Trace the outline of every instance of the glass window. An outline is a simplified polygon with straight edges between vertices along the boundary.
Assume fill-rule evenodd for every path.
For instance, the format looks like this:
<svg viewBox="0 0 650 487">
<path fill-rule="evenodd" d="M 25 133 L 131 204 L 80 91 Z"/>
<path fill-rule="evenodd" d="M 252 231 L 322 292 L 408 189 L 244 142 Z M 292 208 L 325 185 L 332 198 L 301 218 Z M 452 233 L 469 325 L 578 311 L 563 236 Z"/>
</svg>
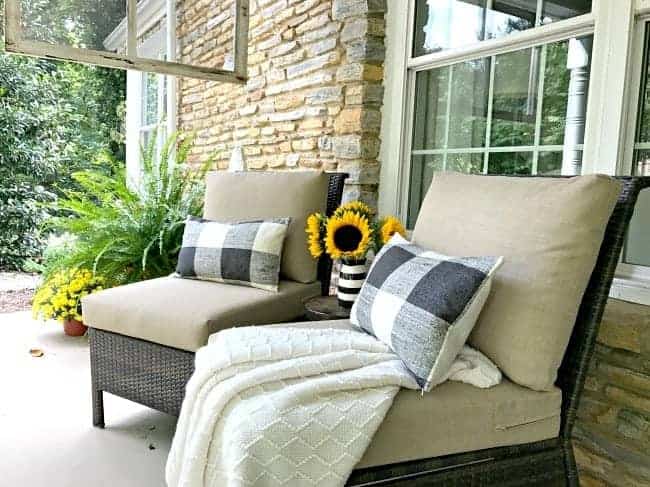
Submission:
<svg viewBox="0 0 650 487">
<path fill-rule="evenodd" d="M 643 63 L 643 68 L 636 138 L 632 171 L 634 175 L 645 176 L 650 176 L 650 40 L 650 24 L 647 24 Z M 643 190 L 640 195 L 631 224 L 623 257 L 623 263 L 635 265 L 650 266 L 650 190 Z"/>
<path fill-rule="evenodd" d="M 183 2 L 176 0 L 170 2 L 129 0 L 5 0 L 7 7 L 5 39 L 6 50 L 15 53 L 56 58 L 105 66 L 172 75 L 196 77 L 210 80 L 242 83 L 246 77 L 246 53 L 248 46 L 248 1 L 228 0 L 193 2 L 191 12 Z M 172 63 L 154 56 L 138 48 L 138 38 L 156 23 L 158 4 L 163 9 L 169 9 L 176 17 L 178 28 L 173 29 L 170 44 L 181 46 L 179 58 Z"/>
<path fill-rule="evenodd" d="M 416 7 L 413 55 L 419 56 L 470 45 L 486 40 L 499 38 L 540 25 L 581 15 L 591 11 L 592 0 L 553 1 L 523 0 L 417 0 Z"/>
<path fill-rule="evenodd" d="M 547 175 L 560 174 L 564 164 L 578 164 L 582 162 L 592 37 L 564 41 L 423 71 L 416 72 L 408 214 L 408 225 L 412 227 L 434 172 L 448 170 L 488 174 Z"/>
<path fill-rule="evenodd" d="M 112 31 L 116 29 L 126 16 L 127 10 L 126 0 L 87 0 L 76 2 L 62 2 L 58 0 L 20 0 L 22 38 L 26 40 L 43 42 L 52 45 L 63 45 L 69 47 L 84 48 L 105 51 L 104 41 Z"/>
</svg>

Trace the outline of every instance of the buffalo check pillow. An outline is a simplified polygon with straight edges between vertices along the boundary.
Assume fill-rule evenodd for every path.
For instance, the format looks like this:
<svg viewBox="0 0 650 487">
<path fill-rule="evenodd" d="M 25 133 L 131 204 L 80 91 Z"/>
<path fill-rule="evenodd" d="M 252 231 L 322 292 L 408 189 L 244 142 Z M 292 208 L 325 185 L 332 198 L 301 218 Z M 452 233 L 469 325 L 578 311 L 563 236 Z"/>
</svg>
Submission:
<svg viewBox="0 0 650 487">
<path fill-rule="evenodd" d="M 427 391 L 444 380 L 448 371 L 475 324 L 489 294 L 493 275 L 503 261 L 502 257 L 450 257 L 416 246 L 397 234 L 382 249 L 375 258 L 359 295 L 351 311 L 351 322 L 390 346 L 414 375 L 420 386 Z"/>
<path fill-rule="evenodd" d="M 176 271 L 180 277 L 244 285 L 277 292 L 283 244 L 291 218 L 278 218 L 265 220 L 225 223 L 190 217 L 186 222 L 184 234 Z"/>
</svg>

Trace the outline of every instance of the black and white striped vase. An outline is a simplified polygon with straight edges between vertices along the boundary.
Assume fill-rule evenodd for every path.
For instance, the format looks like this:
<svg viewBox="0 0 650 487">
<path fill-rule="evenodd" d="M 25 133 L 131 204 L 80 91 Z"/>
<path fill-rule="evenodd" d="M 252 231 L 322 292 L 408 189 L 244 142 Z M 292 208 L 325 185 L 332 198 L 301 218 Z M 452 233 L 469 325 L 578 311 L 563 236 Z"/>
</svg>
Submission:
<svg viewBox="0 0 650 487">
<path fill-rule="evenodd" d="M 366 259 L 358 260 L 346 260 L 342 261 L 340 270 L 337 288 L 337 294 L 339 305 L 345 308 L 351 308 L 357 297 L 360 291 L 367 274 Z"/>
</svg>

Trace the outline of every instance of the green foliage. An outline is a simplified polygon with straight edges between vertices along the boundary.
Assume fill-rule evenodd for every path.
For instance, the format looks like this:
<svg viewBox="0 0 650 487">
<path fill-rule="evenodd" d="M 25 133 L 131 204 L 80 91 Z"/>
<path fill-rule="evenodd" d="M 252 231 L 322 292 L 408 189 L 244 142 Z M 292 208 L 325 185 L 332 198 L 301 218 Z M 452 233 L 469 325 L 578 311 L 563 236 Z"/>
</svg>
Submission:
<svg viewBox="0 0 650 487">
<path fill-rule="evenodd" d="M 24 262 L 23 268 L 27 272 L 41 274 L 44 281 L 48 280 L 56 271 L 62 267 L 61 262 L 66 259 L 69 254 L 74 250 L 74 237 L 66 234 L 58 237 L 52 236 L 48 239 L 47 245 L 39 259 L 30 259 Z"/>
<path fill-rule="evenodd" d="M 0 185 L 0 222 L 2 222 L 0 229 L 0 268 L 12 268 L 26 259 L 38 256 L 43 245 L 43 236 L 38 230 L 38 226 L 47 214 L 39 203 L 44 203 L 53 199 L 53 195 L 45 191 L 43 187 L 33 187 L 25 183 L 17 183 L 11 186 Z"/>
<path fill-rule="evenodd" d="M 198 168 L 188 167 L 186 160 L 193 143 L 192 137 L 180 141 L 177 133 L 169 137 L 158 155 L 154 136 L 149 146 L 142 151 L 143 164 L 140 183 L 135 191 L 123 168 L 117 168 L 114 176 L 95 171 L 84 171 L 72 175 L 82 191 L 66 190 L 65 198 L 59 200 L 56 209 L 66 214 L 51 220 L 50 227 L 59 233 L 69 233 L 76 237 L 74 249 L 55 265 L 60 268 L 78 267 L 91 269 L 110 280 L 109 284 L 118 285 L 167 275 L 174 271 L 176 260 L 181 244 L 185 218 L 189 215 L 197 215 L 201 211 L 204 188 L 203 181 L 211 161 Z M 175 153 L 175 164 L 171 159 Z"/>
<path fill-rule="evenodd" d="M 126 16 L 126 2 L 122 0 L 58 0 L 54 2 L 50 0 L 31 0 L 23 3 L 22 13 L 26 30 L 25 35 L 27 39 L 86 48 L 101 48 L 103 40 L 109 35 Z"/>
<path fill-rule="evenodd" d="M 112 157 L 124 159 L 123 126 L 123 108 L 126 89 L 125 74 L 121 71 L 69 63 L 61 63 L 0 53 L 0 268 L 21 268 L 26 259 L 37 257 L 42 250 L 43 238 L 38 228 L 48 215 L 37 203 L 51 201 L 62 189 L 76 187 L 70 174 L 92 168 L 100 168 L 102 154 L 107 153 Z M 57 2 L 57 9 L 66 5 L 73 12 L 72 2 Z"/>
</svg>

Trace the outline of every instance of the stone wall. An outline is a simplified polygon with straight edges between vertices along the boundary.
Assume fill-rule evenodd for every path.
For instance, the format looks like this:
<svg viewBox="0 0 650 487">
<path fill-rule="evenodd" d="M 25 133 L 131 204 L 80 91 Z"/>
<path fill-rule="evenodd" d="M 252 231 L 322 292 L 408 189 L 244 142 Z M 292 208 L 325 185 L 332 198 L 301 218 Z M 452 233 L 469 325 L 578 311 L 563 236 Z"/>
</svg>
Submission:
<svg viewBox="0 0 650 487">
<path fill-rule="evenodd" d="M 650 486 L 650 308 L 643 306 L 610 299 L 605 314 L 599 335 L 596 356 L 592 364 L 579 410 L 575 437 L 576 458 L 581 471 L 581 484 L 587 486 Z"/>
<path fill-rule="evenodd" d="M 184 79 L 179 82 L 179 130 L 197 132 L 197 148 L 190 157 L 195 160 L 204 159 L 216 151 L 219 168 L 227 168 L 232 149 L 241 145 L 249 170 L 319 169 L 345 171 L 352 174 L 346 189 L 346 198 L 360 198 L 372 204 L 376 202 L 379 177 L 378 151 L 381 114 L 386 0 L 251 0 L 251 16 L 249 36 L 249 80 L 245 86 Z M 205 54 L 212 52 L 216 65 L 227 63 L 227 36 L 232 34 L 232 18 L 226 12 L 213 8 L 210 1 L 183 0 L 179 6 L 179 37 L 183 61 L 209 63 L 211 58 Z"/>
</svg>

